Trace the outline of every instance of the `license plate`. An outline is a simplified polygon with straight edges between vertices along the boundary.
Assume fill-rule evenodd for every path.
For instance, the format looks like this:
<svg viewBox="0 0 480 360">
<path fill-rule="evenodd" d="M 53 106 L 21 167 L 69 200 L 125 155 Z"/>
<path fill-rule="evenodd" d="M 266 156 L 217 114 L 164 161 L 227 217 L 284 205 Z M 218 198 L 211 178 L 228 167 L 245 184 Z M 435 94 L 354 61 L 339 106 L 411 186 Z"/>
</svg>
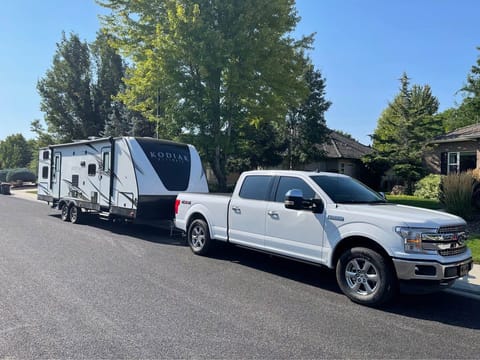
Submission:
<svg viewBox="0 0 480 360">
<path fill-rule="evenodd" d="M 468 263 L 466 264 L 460 265 L 458 268 L 458 273 L 459 277 L 461 277 L 466 276 L 470 269 L 470 264 Z"/>
</svg>

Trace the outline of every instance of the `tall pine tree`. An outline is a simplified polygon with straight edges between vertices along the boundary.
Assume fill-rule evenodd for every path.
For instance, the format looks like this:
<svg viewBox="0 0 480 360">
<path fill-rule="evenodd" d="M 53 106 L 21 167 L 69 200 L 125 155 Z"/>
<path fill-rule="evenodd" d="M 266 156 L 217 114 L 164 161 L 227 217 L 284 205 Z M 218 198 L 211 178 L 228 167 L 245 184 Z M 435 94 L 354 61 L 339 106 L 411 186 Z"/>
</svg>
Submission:
<svg viewBox="0 0 480 360">
<path fill-rule="evenodd" d="M 374 153 L 368 157 L 368 161 L 372 167 L 378 166 L 391 167 L 397 176 L 405 181 L 407 192 L 412 192 L 414 182 L 424 175 L 422 164 L 422 157 L 427 141 L 442 133 L 442 125 L 438 118 L 434 117 L 439 105 L 437 98 L 433 96 L 430 87 L 426 85 L 422 86 L 416 85 L 410 86 L 410 80 L 404 72 L 400 80 L 401 84 L 399 93 L 384 111 L 378 121 L 373 137 L 373 145 Z"/>
</svg>

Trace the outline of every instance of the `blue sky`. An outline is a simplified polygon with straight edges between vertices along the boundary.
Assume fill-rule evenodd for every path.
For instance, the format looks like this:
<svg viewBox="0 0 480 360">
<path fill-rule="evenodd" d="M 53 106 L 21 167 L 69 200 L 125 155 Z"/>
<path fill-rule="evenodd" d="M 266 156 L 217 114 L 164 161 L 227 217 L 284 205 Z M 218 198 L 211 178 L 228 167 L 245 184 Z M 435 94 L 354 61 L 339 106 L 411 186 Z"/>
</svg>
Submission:
<svg viewBox="0 0 480 360">
<path fill-rule="evenodd" d="M 480 12 L 480 1 L 474 0 L 416 0 L 389 1 L 379 0 L 364 1 L 350 0 L 297 0 L 298 14 L 302 19 L 297 28 L 296 34 L 316 33 L 314 48 L 310 54 L 314 64 L 327 79 L 327 98 L 334 103 L 326 115 L 327 124 L 330 128 L 343 130 L 367 145 L 370 141 L 368 135 L 373 133 L 379 116 L 398 91 L 400 76 L 405 70 L 414 84 L 429 84 L 440 102 L 440 110 L 446 109 L 461 101 L 461 95 L 457 93 L 465 82 L 468 72 L 480 54 L 476 47 L 480 45 L 480 28 L 477 23 Z M 31 120 L 43 119 L 36 84 L 50 66 L 61 32 L 76 32 L 83 40 L 92 41 L 99 27 L 98 14 L 106 11 L 90 0 L 19 0 L 3 2 L 0 17 L 0 140 L 13 133 L 23 133 L 28 139 L 34 136 L 29 130 Z"/>
</svg>

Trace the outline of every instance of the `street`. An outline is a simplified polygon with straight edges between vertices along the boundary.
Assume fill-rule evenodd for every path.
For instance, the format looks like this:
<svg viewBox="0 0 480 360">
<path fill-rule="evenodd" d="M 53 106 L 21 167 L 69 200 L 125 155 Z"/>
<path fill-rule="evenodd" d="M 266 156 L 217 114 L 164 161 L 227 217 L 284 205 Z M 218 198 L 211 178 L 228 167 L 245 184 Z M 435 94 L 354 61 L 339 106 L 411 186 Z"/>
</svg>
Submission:
<svg viewBox="0 0 480 360">
<path fill-rule="evenodd" d="M 336 283 L 333 271 L 220 244 L 210 257 L 194 256 L 180 235 L 172 236 L 166 231 L 144 226 L 120 224 L 90 218 L 86 224 L 74 225 L 60 220 L 60 213 L 46 204 L 7 196 L 0 197 L 0 358 L 344 358 L 478 358 L 480 354 L 480 301 L 447 292 L 421 296 L 401 295 L 392 303 L 380 309 L 373 309 L 354 304 L 342 295 Z"/>
</svg>

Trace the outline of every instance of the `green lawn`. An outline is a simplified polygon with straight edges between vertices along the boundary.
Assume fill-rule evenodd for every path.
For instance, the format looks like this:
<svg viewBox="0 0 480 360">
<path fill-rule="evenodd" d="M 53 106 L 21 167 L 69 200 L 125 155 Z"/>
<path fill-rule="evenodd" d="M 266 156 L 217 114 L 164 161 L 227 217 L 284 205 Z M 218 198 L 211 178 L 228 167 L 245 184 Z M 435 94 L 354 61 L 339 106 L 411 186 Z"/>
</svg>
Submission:
<svg viewBox="0 0 480 360">
<path fill-rule="evenodd" d="M 442 208 L 441 203 L 437 200 L 425 199 L 413 196 L 405 195 L 387 195 L 386 197 L 389 202 L 405 205 L 414 206 L 423 208 L 436 210 Z"/>
<path fill-rule="evenodd" d="M 480 234 L 470 234 L 469 239 L 467 242 L 467 246 L 471 249 L 473 259 L 476 264 L 480 264 Z"/>
</svg>

